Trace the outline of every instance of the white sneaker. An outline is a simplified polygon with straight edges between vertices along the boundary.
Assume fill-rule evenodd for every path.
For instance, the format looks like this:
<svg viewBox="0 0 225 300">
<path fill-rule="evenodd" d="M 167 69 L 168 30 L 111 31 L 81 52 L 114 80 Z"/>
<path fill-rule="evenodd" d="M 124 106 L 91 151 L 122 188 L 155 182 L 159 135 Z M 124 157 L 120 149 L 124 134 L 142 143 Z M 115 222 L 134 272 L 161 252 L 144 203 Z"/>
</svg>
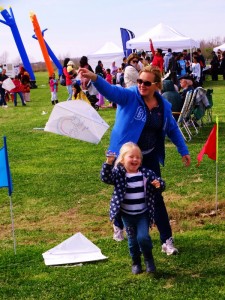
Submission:
<svg viewBox="0 0 225 300">
<path fill-rule="evenodd" d="M 8 108 L 8 106 L 6 105 L 1 106 L 4 108 Z"/>
<path fill-rule="evenodd" d="M 113 226 L 114 231 L 113 238 L 114 240 L 119 242 L 120 241 L 124 240 L 124 237 L 123 230 L 118 227 L 114 225 Z"/>
<path fill-rule="evenodd" d="M 168 255 L 174 255 L 178 254 L 178 249 L 174 247 L 174 242 L 172 237 L 171 237 L 165 241 L 167 242 L 163 244 L 162 247 L 162 252 L 166 253 Z"/>
</svg>

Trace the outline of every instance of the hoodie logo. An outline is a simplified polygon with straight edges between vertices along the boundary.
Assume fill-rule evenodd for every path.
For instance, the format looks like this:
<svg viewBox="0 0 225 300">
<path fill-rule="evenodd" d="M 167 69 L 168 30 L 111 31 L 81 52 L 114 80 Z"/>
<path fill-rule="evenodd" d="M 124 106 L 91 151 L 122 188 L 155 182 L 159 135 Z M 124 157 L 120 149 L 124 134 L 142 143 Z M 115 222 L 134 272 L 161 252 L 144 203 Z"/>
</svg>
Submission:
<svg viewBox="0 0 225 300">
<path fill-rule="evenodd" d="M 136 119 L 136 120 L 145 122 L 146 120 L 146 116 L 145 111 L 143 107 L 139 106 L 136 111 L 136 113 L 134 119 Z"/>
</svg>

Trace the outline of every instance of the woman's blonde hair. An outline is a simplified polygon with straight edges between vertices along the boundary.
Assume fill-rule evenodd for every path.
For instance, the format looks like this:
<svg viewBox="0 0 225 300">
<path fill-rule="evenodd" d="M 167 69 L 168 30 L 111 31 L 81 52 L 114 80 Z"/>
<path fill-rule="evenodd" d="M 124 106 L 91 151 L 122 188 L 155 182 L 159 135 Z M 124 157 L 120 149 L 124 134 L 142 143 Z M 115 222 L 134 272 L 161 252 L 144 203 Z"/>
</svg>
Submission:
<svg viewBox="0 0 225 300">
<path fill-rule="evenodd" d="M 158 82 L 158 87 L 161 91 L 162 87 L 162 74 L 160 69 L 156 66 L 155 66 L 149 65 L 151 66 L 146 66 L 141 69 L 139 73 L 139 75 L 144 72 L 153 74 L 154 76 L 154 80 L 157 84 Z"/>
<path fill-rule="evenodd" d="M 119 155 L 116 160 L 115 162 L 115 166 L 116 166 L 120 163 L 121 164 L 123 164 L 124 158 L 124 157 L 127 153 L 128 152 L 134 149 L 137 149 L 140 153 L 141 161 L 143 157 L 141 150 L 138 145 L 132 142 L 128 142 L 124 144 L 123 144 L 120 150 Z"/>
</svg>

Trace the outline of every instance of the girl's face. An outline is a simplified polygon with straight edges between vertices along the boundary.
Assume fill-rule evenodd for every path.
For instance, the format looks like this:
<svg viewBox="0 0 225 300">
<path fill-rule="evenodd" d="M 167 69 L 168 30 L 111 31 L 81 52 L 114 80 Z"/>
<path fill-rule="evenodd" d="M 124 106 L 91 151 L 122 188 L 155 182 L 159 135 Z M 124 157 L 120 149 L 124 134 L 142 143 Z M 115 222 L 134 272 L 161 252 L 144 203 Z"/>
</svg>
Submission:
<svg viewBox="0 0 225 300">
<path fill-rule="evenodd" d="M 121 162 L 125 168 L 128 173 L 136 173 L 141 164 L 142 160 L 141 155 L 139 149 L 135 148 L 133 148 L 125 154 L 122 161 Z"/>
</svg>

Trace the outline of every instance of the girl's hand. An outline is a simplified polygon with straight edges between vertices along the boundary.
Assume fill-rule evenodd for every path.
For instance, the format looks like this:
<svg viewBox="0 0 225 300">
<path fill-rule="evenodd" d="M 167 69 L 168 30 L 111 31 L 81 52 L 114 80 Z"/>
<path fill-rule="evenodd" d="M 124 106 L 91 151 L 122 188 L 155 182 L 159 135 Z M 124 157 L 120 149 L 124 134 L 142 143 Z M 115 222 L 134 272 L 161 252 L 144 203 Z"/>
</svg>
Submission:
<svg viewBox="0 0 225 300">
<path fill-rule="evenodd" d="M 116 153 L 109 150 L 106 152 L 106 158 L 107 156 L 106 161 L 106 163 L 110 165 L 112 165 L 116 158 Z"/>
<path fill-rule="evenodd" d="M 159 181 L 155 179 L 156 180 L 154 180 L 150 183 L 156 188 L 160 188 L 160 182 Z"/>
</svg>

